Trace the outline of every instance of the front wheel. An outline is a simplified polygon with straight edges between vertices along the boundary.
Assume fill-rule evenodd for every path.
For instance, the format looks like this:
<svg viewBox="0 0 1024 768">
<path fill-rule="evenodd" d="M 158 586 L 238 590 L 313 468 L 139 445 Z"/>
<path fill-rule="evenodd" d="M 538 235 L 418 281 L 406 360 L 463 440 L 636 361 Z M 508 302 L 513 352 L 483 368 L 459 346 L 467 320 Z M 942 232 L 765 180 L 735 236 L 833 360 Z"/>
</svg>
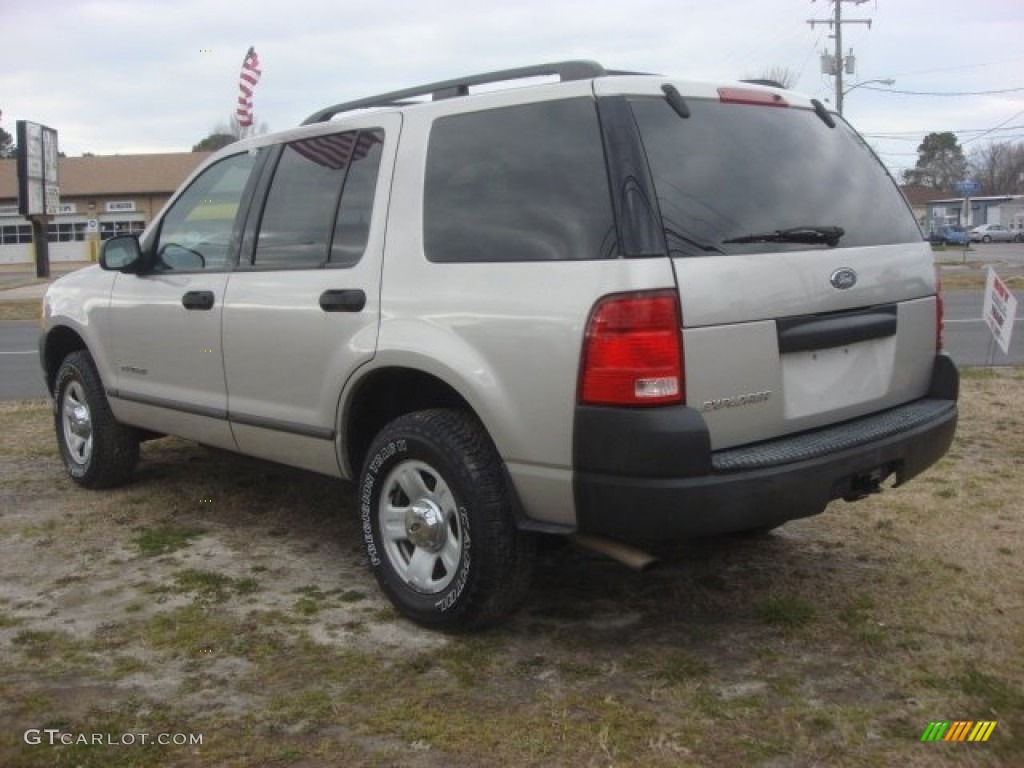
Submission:
<svg viewBox="0 0 1024 768">
<path fill-rule="evenodd" d="M 93 488 L 111 487 L 122 484 L 131 479 L 139 456 L 139 439 L 136 430 L 118 423 L 112 413 L 94 363 L 88 352 L 80 350 L 68 355 L 61 364 L 55 379 L 54 392 L 54 411 L 57 440 L 65 467 L 73 480 L 84 487 Z"/>
<path fill-rule="evenodd" d="M 518 530 L 512 517 L 511 493 L 497 452 L 480 423 L 466 412 L 441 409 L 416 412 L 397 418 L 379 433 L 371 446 L 361 474 L 360 495 L 363 538 L 368 560 L 383 591 L 402 614 L 422 625 L 449 630 L 479 629 L 497 621 L 518 606 L 528 590 L 534 556 L 533 538 Z"/>
<path fill-rule="evenodd" d="M 986 243 L 991 243 L 992 239 L 990 236 L 986 235 L 982 237 L 982 242 L 988 244 Z"/>
</svg>

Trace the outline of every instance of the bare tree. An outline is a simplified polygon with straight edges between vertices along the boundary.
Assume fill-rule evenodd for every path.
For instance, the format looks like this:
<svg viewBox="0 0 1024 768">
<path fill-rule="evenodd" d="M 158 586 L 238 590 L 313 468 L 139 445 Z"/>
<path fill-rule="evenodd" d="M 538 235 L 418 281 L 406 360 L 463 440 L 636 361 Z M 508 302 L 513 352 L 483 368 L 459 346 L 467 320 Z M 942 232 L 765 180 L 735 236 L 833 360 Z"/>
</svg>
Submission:
<svg viewBox="0 0 1024 768">
<path fill-rule="evenodd" d="M 228 119 L 227 123 L 218 123 L 208 135 L 192 147 L 192 151 L 215 151 L 240 139 L 267 133 L 269 129 L 268 124 L 264 121 L 257 124 L 250 128 L 244 128 L 239 125 L 237 115 L 231 114 Z"/>
<path fill-rule="evenodd" d="M 796 84 L 799 78 L 799 73 L 790 68 L 779 65 L 773 65 L 764 69 L 756 76 L 743 78 L 750 80 L 771 81 L 780 85 L 784 88 L 789 89 L 793 88 Z"/>
<path fill-rule="evenodd" d="M 992 142 L 972 150 L 969 159 L 969 165 L 973 178 L 982 184 L 982 189 L 988 194 L 1024 194 L 1024 142 Z"/>
</svg>

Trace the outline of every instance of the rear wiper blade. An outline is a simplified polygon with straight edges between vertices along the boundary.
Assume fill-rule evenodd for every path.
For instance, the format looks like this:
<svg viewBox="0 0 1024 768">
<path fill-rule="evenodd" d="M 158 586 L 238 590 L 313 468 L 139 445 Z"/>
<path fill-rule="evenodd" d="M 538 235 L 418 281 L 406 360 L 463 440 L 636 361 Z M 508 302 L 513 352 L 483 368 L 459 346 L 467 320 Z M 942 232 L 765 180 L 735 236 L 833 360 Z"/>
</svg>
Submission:
<svg viewBox="0 0 1024 768">
<path fill-rule="evenodd" d="M 837 245 L 841 237 L 846 233 L 842 227 L 834 226 L 800 226 L 771 232 L 751 234 L 723 240 L 723 244 L 738 243 L 765 243 L 770 242 L 787 243 L 826 244 L 831 247 Z"/>
</svg>

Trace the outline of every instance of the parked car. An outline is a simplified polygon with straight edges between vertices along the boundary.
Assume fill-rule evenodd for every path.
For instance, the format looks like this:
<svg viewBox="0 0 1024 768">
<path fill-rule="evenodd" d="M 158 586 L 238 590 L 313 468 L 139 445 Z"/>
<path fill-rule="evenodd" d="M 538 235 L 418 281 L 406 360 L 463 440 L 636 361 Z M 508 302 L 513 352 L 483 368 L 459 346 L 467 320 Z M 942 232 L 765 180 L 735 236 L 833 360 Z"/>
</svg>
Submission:
<svg viewBox="0 0 1024 768">
<path fill-rule="evenodd" d="M 967 245 L 970 239 L 968 234 L 964 227 L 958 226 L 941 226 L 933 231 L 929 237 L 929 241 L 935 244 L 952 245 Z"/>
<path fill-rule="evenodd" d="M 855 501 L 920 474 L 947 452 L 957 421 L 958 372 L 942 348 L 942 310 L 931 249 L 892 177 L 850 125 L 816 99 L 770 86 L 609 72 L 595 62 L 573 61 L 470 76 L 323 107 L 299 127 L 232 143 L 200 165 L 142 234 L 107 239 L 98 264 L 55 281 L 44 298 L 40 354 L 64 466 L 74 482 L 91 489 L 129 482 L 144 440 L 169 434 L 353 481 L 363 549 L 381 588 L 404 615 L 426 626 L 460 630 L 495 622 L 525 598 L 539 536 L 583 534 L 615 545 L 764 530 L 823 511 L 834 500 Z M 475 86 L 543 75 L 559 82 L 474 93 Z"/>
<path fill-rule="evenodd" d="M 1000 224 L 986 224 L 972 228 L 969 233 L 971 242 L 980 242 L 984 243 L 997 242 L 1013 242 L 1017 239 L 1019 234 Z"/>
</svg>

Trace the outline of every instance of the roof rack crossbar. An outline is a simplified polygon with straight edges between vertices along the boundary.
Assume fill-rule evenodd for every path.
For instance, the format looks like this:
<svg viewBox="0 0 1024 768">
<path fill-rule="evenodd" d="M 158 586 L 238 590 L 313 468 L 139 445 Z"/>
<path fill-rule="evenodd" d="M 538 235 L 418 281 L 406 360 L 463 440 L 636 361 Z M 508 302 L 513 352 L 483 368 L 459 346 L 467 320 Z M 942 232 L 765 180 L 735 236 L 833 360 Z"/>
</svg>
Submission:
<svg viewBox="0 0 1024 768">
<path fill-rule="evenodd" d="M 429 95 L 435 100 L 468 95 L 470 87 L 493 83 L 543 76 L 558 76 L 562 82 L 603 76 L 608 73 L 599 63 L 587 60 L 570 60 L 486 73 L 423 85 L 338 104 L 321 109 L 305 119 L 302 125 L 326 122 L 339 113 L 360 109 L 400 105 L 410 99 Z"/>
</svg>

